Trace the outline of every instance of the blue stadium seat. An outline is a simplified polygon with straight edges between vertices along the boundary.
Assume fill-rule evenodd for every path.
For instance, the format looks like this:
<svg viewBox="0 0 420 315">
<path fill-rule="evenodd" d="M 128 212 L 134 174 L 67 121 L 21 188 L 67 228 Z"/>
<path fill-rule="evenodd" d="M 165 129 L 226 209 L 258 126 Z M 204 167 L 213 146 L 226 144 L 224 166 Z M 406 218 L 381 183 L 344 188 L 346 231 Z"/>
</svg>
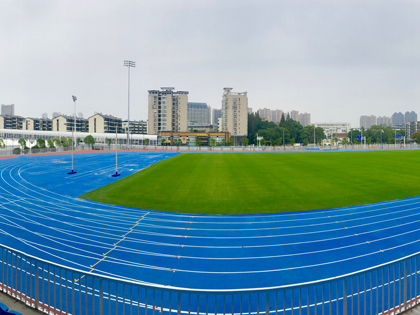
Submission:
<svg viewBox="0 0 420 315">
<path fill-rule="evenodd" d="M 7 314 L 20 315 L 22 315 L 22 313 L 12 310 L 12 311 L 7 312 Z"/>
<path fill-rule="evenodd" d="M 8 306 L 0 302 L 0 310 L 3 311 L 7 311 L 10 309 L 7 307 Z"/>
</svg>

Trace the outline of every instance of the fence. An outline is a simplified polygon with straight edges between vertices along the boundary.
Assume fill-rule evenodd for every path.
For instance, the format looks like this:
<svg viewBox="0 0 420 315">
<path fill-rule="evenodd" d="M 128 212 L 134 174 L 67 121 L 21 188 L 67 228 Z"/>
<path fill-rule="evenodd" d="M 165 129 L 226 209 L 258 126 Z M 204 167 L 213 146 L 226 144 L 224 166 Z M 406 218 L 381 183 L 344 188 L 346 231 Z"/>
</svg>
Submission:
<svg viewBox="0 0 420 315">
<path fill-rule="evenodd" d="M 303 151 L 314 151 L 361 150 L 396 149 L 418 149 L 420 146 L 415 143 L 411 144 L 391 144 L 351 145 L 339 145 L 331 146 L 327 145 L 319 146 L 266 146 L 262 147 L 254 146 L 217 146 L 213 147 L 203 146 L 173 146 L 147 145 L 134 145 L 118 144 L 118 150 L 124 151 L 129 150 L 152 151 L 168 151 L 191 152 L 233 152 L 260 152 Z M 43 153 L 56 152 L 71 152 L 72 148 L 70 147 L 64 147 L 36 149 L 27 149 L 23 150 L 18 146 L 8 146 L 4 149 L 0 149 L 0 156 L 11 155 L 19 155 Z M 93 146 L 97 150 L 115 150 L 115 145 L 106 145 L 102 144 Z M 75 151 L 82 150 L 88 150 L 93 149 L 87 145 L 80 145 L 74 148 Z"/>
<path fill-rule="evenodd" d="M 1 290 L 30 306 L 46 313 L 59 314 L 146 314 L 153 315 L 157 312 L 168 314 L 241 314 L 300 314 L 397 314 L 414 307 L 418 304 L 418 267 L 417 260 L 420 252 L 388 263 L 353 273 L 329 279 L 285 286 L 257 289 L 225 290 L 197 290 L 156 285 L 150 285 L 103 276 L 67 267 L 34 257 L 0 244 L 2 265 L 1 276 Z"/>
</svg>

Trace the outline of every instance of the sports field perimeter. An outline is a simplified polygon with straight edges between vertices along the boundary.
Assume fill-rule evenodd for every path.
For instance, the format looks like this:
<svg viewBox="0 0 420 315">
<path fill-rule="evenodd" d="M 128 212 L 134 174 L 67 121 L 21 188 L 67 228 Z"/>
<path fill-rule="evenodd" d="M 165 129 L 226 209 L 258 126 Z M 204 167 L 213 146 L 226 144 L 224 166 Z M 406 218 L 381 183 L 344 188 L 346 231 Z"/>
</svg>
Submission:
<svg viewBox="0 0 420 315">
<path fill-rule="evenodd" d="M 336 208 L 418 196 L 420 191 L 420 151 L 382 151 L 360 152 L 327 152 L 277 154 L 273 153 L 242 153 L 220 154 L 216 153 L 198 154 L 180 154 L 169 159 L 163 160 L 135 174 L 81 196 L 86 199 L 112 204 L 138 208 L 175 212 L 206 214 L 245 214 L 272 213 Z"/>
</svg>

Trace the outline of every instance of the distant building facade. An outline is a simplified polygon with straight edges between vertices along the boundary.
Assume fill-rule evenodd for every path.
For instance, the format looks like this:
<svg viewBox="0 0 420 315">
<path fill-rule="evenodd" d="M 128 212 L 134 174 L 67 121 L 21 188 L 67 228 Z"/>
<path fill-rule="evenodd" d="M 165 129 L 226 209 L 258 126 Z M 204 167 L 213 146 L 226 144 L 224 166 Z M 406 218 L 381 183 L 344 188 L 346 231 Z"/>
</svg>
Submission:
<svg viewBox="0 0 420 315">
<path fill-rule="evenodd" d="M 299 114 L 299 120 L 298 120 L 299 122 L 303 127 L 307 126 L 311 124 L 311 115 L 308 113 L 302 113 L 304 114 Z"/>
<path fill-rule="evenodd" d="M 22 130 L 23 126 L 23 123 L 25 119 L 24 117 L 12 115 L 3 115 L 5 116 L 0 116 L 0 129 L 9 129 Z"/>
<path fill-rule="evenodd" d="M 130 134 L 147 134 L 147 121 L 130 121 L 129 130 Z M 122 124 L 123 132 L 123 133 L 127 133 L 128 123 L 126 119 Z"/>
<path fill-rule="evenodd" d="M 212 124 L 214 125 L 218 124 L 218 119 L 222 117 L 222 113 L 221 109 L 213 109 L 212 112 Z"/>
<path fill-rule="evenodd" d="M 324 132 L 327 138 L 330 139 L 335 135 L 333 134 L 339 134 L 348 133 L 351 128 L 351 124 L 349 123 L 315 123 L 314 126 L 316 127 L 320 127 L 324 129 Z"/>
<path fill-rule="evenodd" d="M 391 120 L 392 126 L 403 126 L 405 123 L 405 116 L 400 112 L 395 112 L 392 116 Z"/>
<path fill-rule="evenodd" d="M 365 115 L 360 117 L 360 128 L 368 129 L 372 126 L 373 126 L 377 124 L 377 120 L 376 116 L 373 115 L 369 116 Z"/>
<path fill-rule="evenodd" d="M 391 126 L 391 117 L 382 116 L 378 116 L 380 117 L 377 117 L 377 125 L 383 126 L 387 127 L 385 126 Z"/>
<path fill-rule="evenodd" d="M 23 123 L 23 130 L 28 130 L 47 131 L 52 131 L 52 120 L 47 118 L 25 118 L 24 122 Z"/>
<path fill-rule="evenodd" d="M 89 133 L 113 133 L 111 134 L 119 133 L 123 133 L 122 119 L 111 115 L 105 115 L 98 113 L 88 118 L 88 127 Z M 85 119 L 77 117 L 77 121 Z"/>
<path fill-rule="evenodd" d="M 1 104 L 1 115 L 4 116 L 8 115 L 9 116 L 14 116 L 15 110 L 14 104 L 8 105 Z"/>
<path fill-rule="evenodd" d="M 417 120 L 417 114 L 413 111 L 409 112 L 407 111 L 404 116 L 405 120 L 405 123 L 412 122 L 416 122 Z"/>
<path fill-rule="evenodd" d="M 259 109 L 258 112 L 259 117 L 263 120 L 266 120 L 271 122 L 272 120 L 272 110 L 265 108 L 263 109 Z"/>
<path fill-rule="evenodd" d="M 60 115 L 52 119 L 52 131 L 65 132 L 72 132 L 74 129 L 74 116 Z M 88 119 L 76 118 L 76 132 L 89 132 L 89 123 Z"/>
<path fill-rule="evenodd" d="M 246 137 L 248 133 L 248 101 L 247 92 L 232 92 L 232 88 L 224 88 L 222 99 L 222 132 L 229 132 L 232 137 L 238 137 L 240 138 L 244 136 Z"/>
<path fill-rule="evenodd" d="M 299 111 L 292 110 L 290 113 L 290 118 L 296 121 L 299 121 Z"/>
<path fill-rule="evenodd" d="M 407 139 L 411 139 L 413 134 L 419 132 L 420 132 L 420 121 L 417 121 L 413 122 L 409 122 L 405 123 L 405 132 Z"/>
<path fill-rule="evenodd" d="M 188 107 L 187 112 L 188 124 L 188 128 L 191 128 L 192 126 L 203 125 L 210 125 L 211 123 L 211 108 L 205 103 L 192 102 L 188 102 L 187 105 Z"/>
<path fill-rule="evenodd" d="M 148 134 L 153 134 L 155 135 L 162 131 L 183 132 L 187 132 L 188 128 L 188 96 L 189 92 L 185 91 L 174 91 L 174 88 L 170 87 L 162 87 L 161 90 L 148 90 Z"/>
</svg>

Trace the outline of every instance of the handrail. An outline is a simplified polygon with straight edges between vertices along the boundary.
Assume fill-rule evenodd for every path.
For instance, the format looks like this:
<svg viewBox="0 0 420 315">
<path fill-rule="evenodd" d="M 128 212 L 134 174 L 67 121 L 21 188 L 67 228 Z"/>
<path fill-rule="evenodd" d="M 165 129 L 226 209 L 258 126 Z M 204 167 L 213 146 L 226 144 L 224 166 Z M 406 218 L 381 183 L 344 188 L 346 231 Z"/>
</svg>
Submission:
<svg viewBox="0 0 420 315">
<path fill-rule="evenodd" d="M 167 291 L 179 291 L 187 293 L 195 292 L 214 294 L 222 294 L 258 292 L 263 293 L 274 291 L 300 287 L 318 285 L 341 280 L 350 277 L 355 276 L 401 262 L 414 257 L 420 255 L 420 251 L 392 261 L 357 271 L 334 277 L 295 284 L 282 285 L 273 287 L 236 289 L 194 289 L 171 286 L 172 287 L 156 284 L 145 284 L 141 282 L 134 281 L 108 276 L 101 275 L 96 273 L 90 273 L 79 269 L 66 266 L 27 254 L 19 250 L 14 249 L 6 245 L 0 244 L 1 247 L 43 263 L 70 271 L 82 274 L 88 274 L 99 279 L 125 283 L 145 287 L 145 288 L 156 289 Z"/>
<path fill-rule="evenodd" d="M 166 311 L 171 315 L 173 304 L 177 305 L 177 315 L 191 313 L 191 296 L 197 296 L 197 314 L 200 315 L 200 306 L 206 308 L 206 315 L 220 313 L 217 296 L 223 298 L 223 314 L 226 307 L 231 308 L 232 314 L 258 314 L 263 311 L 260 307 L 260 295 L 265 296 L 265 315 L 272 313 L 275 305 L 276 315 L 278 314 L 278 302 L 283 305 L 283 315 L 289 310 L 307 308 L 308 314 L 322 307 L 322 314 L 327 304 L 330 309 L 329 314 L 333 314 L 331 308 L 333 303 L 336 310 L 335 314 L 358 314 L 362 307 L 367 315 L 367 306 L 377 314 L 401 312 L 418 305 L 420 298 L 418 285 L 417 257 L 420 257 L 420 251 L 398 259 L 354 272 L 319 280 L 273 287 L 242 289 L 196 289 L 149 284 L 92 273 L 69 267 L 30 255 L 0 243 L 2 265 L 0 290 L 41 311 L 66 313 L 77 314 L 76 310 L 89 309 L 91 314 L 113 314 L 115 309 L 124 308 L 144 308 L 146 315 L 148 309 Z M 240 296 L 240 303 L 235 305 L 235 296 Z M 226 301 L 226 297 L 231 297 L 232 303 Z M 214 295 L 214 302 L 208 299 Z M 248 307 L 248 311 L 243 311 L 243 307 Z M 156 292 L 160 299 L 156 300 Z M 208 309 L 213 308 L 213 313 Z"/>
</svg>

